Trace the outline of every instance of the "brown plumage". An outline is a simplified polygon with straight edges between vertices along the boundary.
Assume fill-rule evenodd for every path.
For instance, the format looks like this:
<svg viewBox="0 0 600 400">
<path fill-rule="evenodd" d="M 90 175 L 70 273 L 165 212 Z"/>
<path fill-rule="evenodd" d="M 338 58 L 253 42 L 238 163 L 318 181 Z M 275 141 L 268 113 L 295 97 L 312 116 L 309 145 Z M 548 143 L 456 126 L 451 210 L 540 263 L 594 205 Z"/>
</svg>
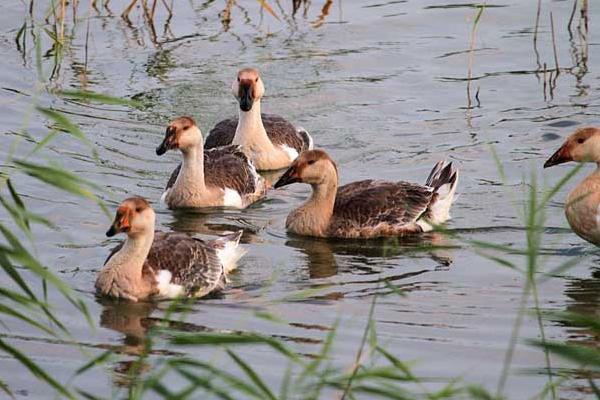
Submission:
<svg viewBox="0 0 600 400">
<path fill-rule="evenodd" d="M 394 235 L 395 230 L 401 233 L 421 232 L 423 230 L 414 224 L 426 211 L 434 196 L 431 188 L 406 182 L 393 182 L 369 180 L 365 180 L 352 183 L 339 187 L 335 200 L 333 212 L 328 230 L 328 236 L 345 237 L 347 233 L 356 230 L 357 236 L 368 235 L 368 231 L 378 228 L 383 234 L 387 228 L 390 235 Z M 363 233 L 361 229 L 366 229 Z"/>
<path fill-rule="evenodd" d="M 251 194 L 257 191 L 257 180 L 250 161 L 247 157 L 241 150 L 239 146 L 229 145 L 204 151 L 204 161 L 205 181 L 207 186 L 222 187 L 227 187 L 235 190 L 241 194 Z M 172 173 L 164 190 L 170 189 L 174 184 L 180 171 L 182 164 L 180 163 Z"/>
<path fill-rule="evenodd" d="M 154 235 L 154 240 L 142 268 L 142 276 L 146 283 L 151 289 L 151 296 L 159 295 L 157 276 L 162 269 L 171 272 L 171 284 L 183 286 L 184 290 L 183 296 L 203 297 L 210 293 L 222 290 L 226 282 L 226 278 L 223 267 L 216 253 L 217 242 L 207 242 L 200 239 L 191 237 L 182 233 L 168 233 L 156 231 Z M 108 262 L 115 253 L 122 249 L 124 243 L 119 243 L 111 252 L 104 264 Z"/>
<path fill-rule="evenodd" d="M 194 208 L 228 206 L 226 207 L 244 208 L 265 196 L 268 184 L 257 172 L 253 164 L 241 150 L 239 146 L 227 146 L 204 151 L 202 144 L 202 134 L 192 118 L 188 117 L 181 117 L 172 121 L 167 128 L 164 140 L 156 151 L 159 156 L 172 149 L 179 149 L 183 156 L 183 162 L 172 173 L 167 183 L 165 192 L 162 198 L 169 208 Z"/>
<path fill-rule="evenodd" d="M 184 296 L 202 297 L 210 293 L 222 290 L 226 281 L 227 274 L 234 269 L 237 261 L 243 254 L 243 250 L 237 248 L 242 231 L 210 241 L 205 241 L 180 233 L 154 232 L 155 213 L 145 200 L 138 198 L 130 198 L 120 204 L 113 223 L 107 233 L 109 237 L 121 233 L 127 233 L 127 239 L 112 250 L 99 273 L 96 282 L 96 290 L 100 295 L 136 301 L 149 298 L 172 298 Z"/>
<path fill-rule="evenodd" d="M 274 145 L 286 145 L 294 149 L 299 153 L 309 149 L 310 143 L 310 138 L 307 132 L 302 129 L 298 129 L 293 125 L 282 117 L 277 115 L 261 113 L 262 122 L 268 137 Z M 231 117 L 217 123 L 209 133 L 205 140 L 204 148 L 207 149 L 230 145 L 233 141 L 238 123 L 238 117 Z"/>
<path fill-rule="evenodd" d="M 457 181 L 457 171 L 452 168 L 451 164 L 438 163 L 432 171 L 425 186 L 401 181 L 397 182 L 366 180 L 351 183 L 338 188 L 337 183 L 338 177 L 337 168 L 329 156 L 323 150 L 313 150 L 301 154 L 298 158 L 273 187 L 278 187 L 297 182 L 309 183 L 313 188 L 313 193 L 309 200 L 300 207 L 290 213 L 285 226 L 293 233 L 310 236 L 350 238 L 370 238 L 388 236 L 398 236 L 432 230 L 431 224 L 441 224 L 449 218 L 449 209 L 452 202 Z"/>
<path fill-rule="evenodd" d="M 261 114 L 261 100 L 265 91 L 264 85 L 258 70 L 251 68 L 246 68 L 239 71 L 232 85 L 232 93 L 237 100 L 239 105 L 238 118 L 230 118 L 220 122 L 212 129 L 206 139 L 205 149 L 209 149 L 230 144 L 240 145 L 242 150 L 249 158 L 259 171 L 277 170 L 288 167 L 301 151 L 312 149 L 312 140 L 310 136 L 305 130 L 296 128 L 280 116 L 265 114 Z"/>
</svg>

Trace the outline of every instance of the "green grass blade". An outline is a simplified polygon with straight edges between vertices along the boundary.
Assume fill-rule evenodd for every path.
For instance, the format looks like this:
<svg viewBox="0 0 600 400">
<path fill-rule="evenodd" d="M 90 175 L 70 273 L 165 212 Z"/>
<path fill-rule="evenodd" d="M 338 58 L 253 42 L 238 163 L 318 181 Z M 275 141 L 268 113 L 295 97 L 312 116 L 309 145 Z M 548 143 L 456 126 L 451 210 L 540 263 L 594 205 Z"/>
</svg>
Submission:
<svg viewBox="0 0 600 400">
<path fill-rule="evenodd" d="M 113 353 L 112 349 L 107 351 L 103 352 L 98 356 L 94 358 L 84 365 L 78 369 L 75 373 L 76 376 L 84 373 L 90 369 L 102 364 L 109 360 Z"/>
<path fill-rule="evenodd" d="M 274 394 L 269 388 L 255 371 L 244 361 L 231 350 L 227 349 L 226 351 L 228 354 L 234 361 L 244 372 L 251 380 L 261 391 L 266 397 L 272 400 L 277 400 Z"/>
<path fill-rule="evenodd" d="M 2 350 L 17 360 L 33 374 L 33 375 L 42 380 L 54 388 L 60 394 L 70 399 L 75 399 L 75 397 L 70 393 L 68 389 L 55 380 L 34 362 L 32 360 L 15 348 L 9 345 L 0 339 L 0 350 Z"/>
<path fill-rule="evenodd" d="M 93 102 L 110 105 L 122 105 L 134 107 L 140 107 L 141 103 L 138 101 L 108 95 L 90 91 L 78 90 L 63 90 L 57 92 L 58 95 L 65 98 L 76 100 L 81 100 Z"/>
<path fill-rule="evenodd" d="M 93 145 L 77 125 L 73 123 L 63 114 L 52 109 L 41 107 L 36 107 L 37 111 L 54 122 L 57 128 L 61 131 L 67 132 L 82 142 L 89 146 Z"/>
<path fill-rule="evenodd" d="M 55 335 L 54 331 L 50 328 L 36 321 L 22 313 L 1 303 L 0 304 L 0 314 L 4 314 L 20 320 L 38 329 L 51 335 Z"/>
</svg>

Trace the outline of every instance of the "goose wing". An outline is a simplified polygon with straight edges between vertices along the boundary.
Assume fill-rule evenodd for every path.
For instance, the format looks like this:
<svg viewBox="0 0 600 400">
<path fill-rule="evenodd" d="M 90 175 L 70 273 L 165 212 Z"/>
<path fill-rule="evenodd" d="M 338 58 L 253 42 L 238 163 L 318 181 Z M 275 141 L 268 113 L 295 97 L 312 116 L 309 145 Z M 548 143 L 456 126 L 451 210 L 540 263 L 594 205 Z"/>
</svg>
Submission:
<svg viewBox="0 0 600 400">
<path fill-rule="evenodd" d="M 205 180 L 207 185 L 222 188 L 229 188 L 237 191 L 240 195 L 255 193 L 258 189 L 260 178 L 255 168 L 251 162 L 238 146 L 232 145 L 205 150 L 204 156 Z M 165 190 L 170 189 L 175 183 L 178 175 L 181 169 L 181 162 L 172 173 L 167 183 Z"/>
<path fill-rule="evenodd" d="M 340 187 L 337 194 L 332 217 L 333 229 L 372 227 L 382 223 L 397 226 L 412 225 L 427 209 L 433 195 L 433 189 L 429 187 L 401 181 L 395 182 L 365 180 L 348 184 Z"/>
<path fill-rule="evenodd" d="M 260 177 L 255 168 L 248 158 L 241 150 L 239 146 L 232 145 L 208 150 L 205 153 L 204 165 L 205 171 L 205 181 L 207 185 L 222 188 L 229 188 L 235 190 L 241 195 L 255 193 L 258 189 Z"/>
<path fill-rule="evenodd" d="M 268 136 L 274 145 L 284 145 L 294 149 L 299 153 L 305 150 L 308 150 L 311 145 L 311 139 L 307 132 L 303 130 L 298 130 L 289 122 L 280 116 L 272 114 L 261 114 L 262 121 Z M 230 145 L 233 141 L 238 123 L 238 117 L 233 117 L 221 121 L 215 125 L 206 138 L 204 148 L 207 149 Z"/>
<path fill-rule="evenodd" d="M 225 280 L 223 267 L 213 246 L 203 240 L 191 237 L 182 233 L 170 233 L 156 232 L 154 241 L 144 266 L 144 270 L 151 270 L 158 281 L 159 293 L 175 291 L 182 287 L 184 295 L 202 297 L 215 290 L 222 289 Z"/>
</svg>

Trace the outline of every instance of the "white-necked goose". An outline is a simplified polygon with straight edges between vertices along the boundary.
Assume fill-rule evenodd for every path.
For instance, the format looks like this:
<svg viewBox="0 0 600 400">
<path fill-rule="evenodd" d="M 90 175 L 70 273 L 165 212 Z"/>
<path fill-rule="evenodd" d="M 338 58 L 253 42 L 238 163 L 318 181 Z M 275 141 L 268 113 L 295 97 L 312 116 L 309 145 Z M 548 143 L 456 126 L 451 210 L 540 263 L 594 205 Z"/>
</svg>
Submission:
<svg viewBox="0 0 600 400">
<path fill-rule="evenodd" d="M 257 69 L 247 68 L 239 71 L 236 79 L 232 85 L 232 92 L 239 103 L 239 117 L 227 119 L 220 122 L 212 129 L 206 139 L 205 148 L 213 148 L 233 144 L 240 145 L 245 153 L 253 162 L 258 170 L 275 170 L 288 167 L 295 158 L 303 151 L 312 149 L 313 145 L 311 136 L 303 129 L 298 129 L 279 115 L 261 114 L 261 99 L 264 93 L 264 84 Z"/>
<path fill-rule="evenodd" d="M 181 233 L 155 232 L 155 213 L 145 199 L 137 197 L 124 200 L 118 207 L 114 221 L 106 235 L 110 237 L 122 232 L 127 234 L 125 241 L 112 251 L 98 275 L 95 286 L 99 295 L 136 301 L 151 298 L 201 297 L 223 289 L 228 274 L 236 267 L 236 263 L 245 251 L 238 246 L 242 231 L 207 242 Z"/>
<path fill-rule="evenodd" d="M 275 188 L 297 182 L 310 184 L 313 191 L 311 197 L 301 206 L 289 214 L 286 221 L 286 229 L 294 234 L 319 237 L 358 238 L 371 238 L 391 236 L 400 236 L 428 231 L 447 220 L 457 184 L 458 172 L 450 165 L 440 161 L 435 165 L 426 182 L 425 186 L 413 183 L 366 180 L 351 183 L 338 188 L 338 174 L 336 164 L 323 150 L 313 150 L 302 153 L 274 186 Z"/>
<path fill-rule="evenodd" d="M 267 183 L 257 172 L 253 164 L 238 146 L 232 145 L 204 151 L 202 134 L 194 121 L 191 117 L 178 117 L 167 127 L 165 138 L 160 146 L 156 150 L 157 155 L 161 155 L 172 149 L 179 149 L 183 156 L 183 162 L 173 172 L 168 182 L 162 199 L 169 208 L 173 209 L 178 208 L 224 207 L 244 208 L 265 196 L 267 189 Z"/>
<path fill-rule="evenodd" d="M 600 245 L 600 128 L 587 127 L 579 129 L 569 136 L 563 144 L 544 164 L 545 168 L 571 161 L 596 163 L 597 168 L 571 191 L 568 196 L 564 207 L 567 220 L 574 232 L 582 238 L 596 245 Z"/>
</svg>

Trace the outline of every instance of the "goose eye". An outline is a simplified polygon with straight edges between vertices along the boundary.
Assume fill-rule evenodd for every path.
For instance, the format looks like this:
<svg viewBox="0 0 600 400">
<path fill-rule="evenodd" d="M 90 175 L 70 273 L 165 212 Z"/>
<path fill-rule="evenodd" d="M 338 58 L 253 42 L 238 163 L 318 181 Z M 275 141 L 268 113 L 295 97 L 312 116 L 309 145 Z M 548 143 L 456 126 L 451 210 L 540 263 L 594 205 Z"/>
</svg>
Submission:
<svg viewBox="0 0 600 400">
<path fill-rule="evenodd" d="M 585 142 L 585 139 L 583 138 L 579 138 L 577 141 L 577 143 L 581 144 Z"/>
<path fill-rule="evenodd" d="M 135 211 L 139 213 L 142 211 L 142 208 L 138 207 L 138 209 L 137 207 Z"/>
<path fill-rule="evenodd" d="M 255 80 L 255 82 L 258 82 L 258 78 L 259 80 L 258 76 Z"/>
</svg>

